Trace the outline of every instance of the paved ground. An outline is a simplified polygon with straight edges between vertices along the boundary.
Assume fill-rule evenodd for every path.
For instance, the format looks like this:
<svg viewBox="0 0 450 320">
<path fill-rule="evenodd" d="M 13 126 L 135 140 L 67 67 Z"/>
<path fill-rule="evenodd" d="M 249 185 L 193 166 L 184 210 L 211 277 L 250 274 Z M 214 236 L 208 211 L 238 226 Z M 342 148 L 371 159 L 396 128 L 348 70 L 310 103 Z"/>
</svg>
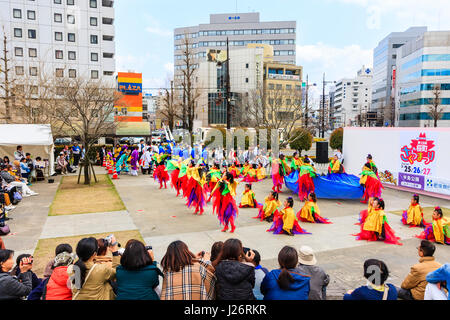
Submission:
<svg viewBox="0 0 450 320">
<path fill-rule="evenodd" d="M 173 189 L 159 190 L 159 185 L 149 176 L 121 176 L 114 183 L 128 211 L 99 213 L 65 216 L 47 217 L 49 207 L 56 191 L 59 177 L 55 184 L 41 183 L 32 186 L 33 190 L 39 192 L 40 196 L 24 199 L 11 216 L 15 219 L 9 222 L 14 235 L 4 238 L 7 247 L 20 252 L 33 252 L 39 239 L 88 234 L 138 229 L 148 245 L 153 245 L 157 261 L 162 258 L 169 243 L 175 240 L 185 241 L 193 252 L 208 250 L 215 241 L 223 241 L 231 237 L 240 238 L 244 245 L 258 250 L 263 258 L 262 264 L 270 269 L 277 268 L 277 254 L 284 245 L 296 246 L 309 245 L 316 251 L 319 264 L 331 275 L 331 283 L 328 290 L 331 298 L 341 298 L 344 292 L 365 283 L 362 276 L 362 264 L 366 258 L 379 258 L 386 262 L 391 272 L 391 282 L 399 285 L 411 266 L 417 261 L 417 246 L 419 242 L 414 236 L 420 233 L 421 229 L 412 229 L 402 226 L 399 216 L 388 213 L 389 222 L 396 232 L 402 239 L 403 246 L 389 245 L 382 243 L 370 243 L 355 240 L 353 234 L 358 232 L 358 226 L 354 225 L 358 217 L 358 213 L 367 207 L 358 201 L 340 200 L 319 200 L 319 206 L 324 217 L 329 218 L 334 223 L 330 225 L 300 224 L 313 235 L 298 235 L 294 237 L 273 234 L 266 232 L 270 224 L 251 218 L 257 215 L 257 209 L 241 209 L 236 223 L 237 228 L 234 234 L 220 232 L 221 228 L 209 204 L 203 216 L 193 215 L 193 210 L 187 209 L 183 199 L 175 197 Z M 383 194 L 388 212 L 407 208 L 412 194 L 387 188 Z M 271 179 L 254 184 L 254 189 L 258 201 L 262 202 L 271 190 Z M 450 201 L 421 196 L 421 204 L 425 207 L 439 205 L 443 207 L 450 207 Z M 438 246 L 437 259 L 441 262 L 450 262 L 450 247 Z M 295 201 L 294 209 L 297 213 L 302 205 L 289 190 L 279 196 L 282 202 L 289 196 L 293 196 Z M 239 202 L 245 185 L 239 184 L 237 202 Z M 105 173 L 104 169 L 96 168 L 97 173 Z"/>
</svg>

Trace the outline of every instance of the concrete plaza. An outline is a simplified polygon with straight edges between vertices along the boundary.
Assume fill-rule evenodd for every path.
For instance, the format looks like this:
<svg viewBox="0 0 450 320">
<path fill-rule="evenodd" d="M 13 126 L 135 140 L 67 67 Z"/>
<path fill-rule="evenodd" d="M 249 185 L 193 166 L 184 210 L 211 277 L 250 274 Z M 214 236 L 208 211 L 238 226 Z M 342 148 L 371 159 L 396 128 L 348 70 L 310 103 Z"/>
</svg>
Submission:
<svg viewBox="0 0 450 320">
<path fill-rule="evenodd" d="M 318 200 L 322 216 L 329 218 L 333 224 L 323 225 L 301 223 L 302 228 L 306 229 L 312 235 L 297 235 L 292 237 L 265 232 L 271 225 L 252 218 L 257 215 L 257 209 L 240 209 L 236 224 L 237 228 L 234 234 L 222 233 L 217 217 L 213 215 L 211 205 L 206 206 L 204 216 L 193 215 L 193 210 L 186 208 L 185 200 L 178 197 L 168 184 L 168 189 L 159 190 L 159 185 L 148 174 L 136 177 L 121 175 L 119 180 L 114 180 L 114 184 L 126 207 L 127 211 L 105 212 L 65 216 L 48 216 L 48 209 L 53 200 L 60 178 L 56 179 L 55 184 L 39 183 L 31 188 L 41 194 L 36 197 L 25 198 L 11 216 L 13 220 L 9 222 L 13 235 L 4 238 L 7 247 L 15 250 L 17 254 L 23 252 L 33 253 L 39 239 L 44 239 L 100 233 L 130 230 L 139 230 L 146 243 L 152 246 L 157 260 L 161 260 L 169 243 L 175 240 L 181 240 L 187 243 L 192 252 L 209 251 L 214 241 L 223 241 L 231 237 L 240 239 L 245 246 L 258 250 L 262 258 L 262 265 L 269 269 L 278 268 L 277 256 L 280 249 L 287 244 L 298 248 L 302 245 L 307 245 L 313 248 L 317 254 L 318 264 L 324 268 L 331 278 L 328 293 L 330 298 L 340 299 L 345 291 L 365 283 L 362 274 L 362 264 L 366 258 L 377 258 L 385 261 L 391 272 L 390 282 L 399 285 L 408 272 L 411 265 L 418 261 L 416 245 L 421 241 L 414 236 L 420 233 L 421 229 L 404 227 L 400 221 L 400 217 L 388 212 L 407 209 L 412 194 L 406 192 L 389 189 L 384 190 L 383 195 L 390 224 L 401 239 L 403 246 L 385 244 L 381 242 L 371 243 L 355 240 L 354 234 L 360 229 L 356 224 L 360 211 L 365 209 L 366 205 L 354 200 Z M 270 178 L 253 185 L 257 200 L 262 203 L 273 185 Z M 450 201 L 430 197 L 422 195 L 420 204 L 424 207 L 433 207 L 437 205 L 450 208 Z M 450 246 L 437 245 L 436 259 L 442 263 L 450 262 Z M 283 202 L 289 195 L 295 199 L 294 210 L 298 211 L 302 205 L 297 196 L 285 188 L 279 199 Z M 238 185 L 236 200 L 239 204 L 244 188 L 244 182 Z M 105 173 L 104 169 L 96 168 L 97 173 Z M 67 205 L 76 205 L 76 198 L 74 202 Z"/>
</svg>

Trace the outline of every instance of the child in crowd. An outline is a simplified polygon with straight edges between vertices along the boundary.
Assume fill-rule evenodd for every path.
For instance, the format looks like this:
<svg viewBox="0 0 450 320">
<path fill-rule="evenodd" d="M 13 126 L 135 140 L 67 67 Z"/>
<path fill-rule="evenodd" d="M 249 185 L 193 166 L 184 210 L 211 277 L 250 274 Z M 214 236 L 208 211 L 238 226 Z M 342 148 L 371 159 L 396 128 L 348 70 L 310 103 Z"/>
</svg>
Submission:
<svg viewBox="0 0 450 320">
<path fill-rule="evenodd" d="M 408 225 L 411 227 L 421 227 L 425 228 L 427 224 L 424 219 L 423 216 L 423 210 L 419 203 L 419 195 L 415 194 L 412 197 L 410 205 L 407 211 L 404 211 L 401 220 L 404 225 Z"/>
<path fill-rule="evenodd" d="M 297 213 L 297 217 L 299 221 L 306 222 L 314 223 L 331 224 L 331 222 L 326 218 L 321 217 L 320 215 L 320 211 L 317 204 L 317 198 L 314 192 L 310 192 L 308 199 L 305 203 L 302 209 Z"/>
</svg>

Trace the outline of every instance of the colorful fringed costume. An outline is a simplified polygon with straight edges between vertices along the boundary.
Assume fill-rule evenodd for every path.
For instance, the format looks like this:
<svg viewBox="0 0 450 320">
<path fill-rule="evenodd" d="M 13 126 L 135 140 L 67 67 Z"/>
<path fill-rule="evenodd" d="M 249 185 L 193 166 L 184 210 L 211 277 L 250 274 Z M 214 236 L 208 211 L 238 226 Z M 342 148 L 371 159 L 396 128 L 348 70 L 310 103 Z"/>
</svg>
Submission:
<svg viewBox="0 0 450 320">
<path fill-rule="evenodd" d="M 183 193 L 183 197 L 187 197 L 187 188 L 188 180 L 187 171 L 188 167 L 185 162 L 190 160 L 186 160 L 180 163 L 180 171 L 178 177 L 178 181 L 180 184 L 181 189 Z"/>
<path fill-rule="evenodd" d="M 181 161 L 168 160 L 167 164 L 166 169 L 169 173 L 171 185 L 177 192 L 177 197 L 178 197 L 182 188 L 181 184 L 182 184 L 181 180 L 179 178 L 180 173 Z"/>
<path fill-rule="evenodd" d="M 127 154 L 125 153 L 120 156 L 121 157 L 117 160 L 116 165 L 116 170 L 119 175 L 122 171 L 127 172 L 129 171 L 127 161 Z"/>
<path fill-rule="evenodd" d="M 301 158 L 297 157 L 293 157 L 290 165 L 292 171 L 296 170 L 300 170 L 300 167 L 304 164 Z"/>
<path fill-rule="evenodd" d="M 326 218 L 321 217 L 320 215 L 320 211 L 316 202 L 312 201 L 306 201 L 302 209 L 297 213 L 297 217 L 299 221 L 304 222 L 314 223 L 331 224 L 331 222 Z"/>
<path fill-rule="evenodd" d="M 308 199 L 309 194 L 315 190 L 313 179 L 317 176 L 315 168 L 309 164 L 305 164 L 300 167 L 299 177 L 298 180 L 299 192 L 298 190 L 299 197 L 301 201 Z"/>
<path fill-rule="evenodd" d="M 266 178 L 267 174 L 266 175 L 266 171 L 264 167 L 260 167 L 256 169 L 256 177 L 258 181 L 260 181 Z"/>
<path fill-rule="evenodd" d="M 241 181 L 249 183 L 258 182 L 256 169 L 255 169 L 251 167 L 246 173 L 244 176 L 244 179 Z"/>
<path fill-rule="evenodd" d="M 389 225 L 384 210 L 380 209 L 372 209 L 365 220 L 361 225 L 361 229 L 360 233 L 356 234 L 357 240 L 378 241 L 384 241 L 385 243 L 392 244 L 403 245 L 398 241 L 400 238 L 395 236 L 393 229 Z"/>
<path fill-rule="evenodd" d="M 252 166 L 248 164 L 245 164 L 242 168 L 240 172 L 240 176 L 245 177 L 250 169 L 252 168 Z"/>
<path fill-rule="evenodd" d="M 214 189 L 217 183 L 221 178 L 222 177 L 222 173 L 219 169 L 213 168 L 208 172 L 207 176 L 208 182 L 208 190 L 211 191 Z"/>
<path fill-rule="evenodd" d="M 328 173 L 345 173 L 345 170 L 343 166 L 339 160 L 333 159 L 330 162 L 328 169 Z"/>
<path fill-rule="evenodd" d="M 238 208 L 234 198 L 236 195 L 237 182 L 235 180 L 232 184 L 226 180 L 220 180 L 216 185 L 216 187 L 212 190 L 211 195 L 213 198 L 213 213 L 217 214 L 221 225 L 225 227 L 221 230 L 224 232 L 229 229 L 228 225 L 231 224 L 231 231 L 229 232 L 234 232 L 235 228 L 236 228 L 234 222 L 238 214 Z"/>
<path fill-rule="evenodd" d="M 371 198 L 368 203 L 368 209 L 361 211 L 359 215 L 359 222 L 355 224 L 360 225 L 364 223 L 369 213 L 374 209 L 373 206 L 373 198 Z"/>
<path fill-rule="evenodd" d="M 239 208 L 257 208 L 258 204 L 255 197 L 255 193 L 251 190 L 245 190 L 241 199 L 241 204 L 240 202 Z"/>
<path fill-rule="evenodd" d="M 206 174 L 202 172 L 200 168 L 196 167 L 192 167 L 187 169 L 190 173 L 190 177 L 188 181 L 187 190 L 187 203 L 188 208 L 195 207 L 196 209 L 194 214 L 198 214 L 202 215 L 204 211 L 204 207 L 206 203 L 206 192 L 205 188 L 206 182 Z"/>
<path fill-rule="evenodd" d="M 272 174 L 273 186 L 272 190 L 278 192 L 279 194 L 284 183 L 284 176 L 290 175 L 291 171 L 291 170 L 289 166 L 286 162 L 287 161 L 283 160 L 278 159 L 273 161 L 272 166 Z"/>
<path fill-rule="evenodd" d="M 444 217 L 437 219 L 433 219 L 432 223 L 428 224 L 425 229 L 417 238 L 424 239 L 437 243 L 450 245 L 450 220 Z"/>
<path fill-rule="evenodd" d="M 154 176 L 152 177 L 158 181 L 160 185 L 161 190 L 164 182 L 164 186 L 167 190 L 167 182 L 170 178 L 165 166 L 165 158 L 168 156 L 165 154 L 154 154 L 153 158 L 156 164 L 156 168 L 154 171 Z"/>
<path fill-rule="evenodd" d="M 240 173 L 239 167 L 238 169 L 235 164 L 233 164 L 228 168 L 228 172 L 232 174 L 234 179 L 237 179 L 239 177 Z"/>
<path fill-rule="evenodd" d="M 371 197 L 380 197 L 381 195 L 382 189 L 384 189 L 381 182 L 375 172 L 369 167 L 365 165 L 361 174 L 360 184 L 365 186 L 364 187 L 364 193 L 363 197 L 365 202 Z"/>
<path fill-rule="evenodd" d="M 272 222 L 275 214 L 278 213 L 278 208 L 281 207 L 281 203 L 279 200 L 273 199 L 268 199 L 270 198 L 266 196 L 264 205 L 259 207 L 259 213 L 257 217 L 253 217 L 256 219 L 260 219 L 261 221 L 265 220 L 269 222 Z"/>
<path fill-rule="evenodd" d="M 273 223 L 270 229 L 266 230 L 269 232 L 273 232 L 275 234 L 286 234 L 290 235 L 299 234 L 311 234 L 301 228 L 297 221 L 293 208 L 287 207 L 282 210 L 278 212 L 274 217 Z"/>
<path fill-rule="evenodd" d="M 426 227 L 427 225 L 423 217 L 423 210 L 421 206 L 417 203 L 415 204 L 411 204 L 408 209 L 408 210 L 403 212 L 401 221 L 404 225 L 408 225 L 411 227 Z"/>
</svg>

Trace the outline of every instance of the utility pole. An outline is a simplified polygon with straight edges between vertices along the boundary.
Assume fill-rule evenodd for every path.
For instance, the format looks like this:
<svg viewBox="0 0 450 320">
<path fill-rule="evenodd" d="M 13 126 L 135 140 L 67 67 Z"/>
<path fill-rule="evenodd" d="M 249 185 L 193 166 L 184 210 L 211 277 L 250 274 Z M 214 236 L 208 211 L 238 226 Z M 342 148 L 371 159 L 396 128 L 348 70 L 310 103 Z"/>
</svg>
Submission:
<svg viewBox="0 0 450 320">
<path fill-rule="evenodd" d="M 323 75 L 323 89 L 322 106 L 322 112 L 321 129 L 321 137 L 324 138 L 324 130 L 325 130 L 324 126 L 325 120 L 324 122 L 325 114 L 325 84 L 326 86 L 325 77 L 325 72 Z"/>
<path fill-rule="evenodd" d="M 229 54 L 229 40 L 227 36 L 227 52 L 226 67 L 227 65 L 226 72 L 226 101 L 227 121 L 227 130 L 231 130 L 231 119 L 232 115 L 230 103 L 230 82 L 229 63 L 230 59 Z"/>
<path fill-rule="evenodd" d="M 306 96 L 305 113 L 305 128 L 308 129 L 308 112 L 309 104 L 308 106 L 309 100 L 309 96 L 308 92 L 309 90 L 309 86 L 308 73 L 306 76 Z"/>
</svg>

